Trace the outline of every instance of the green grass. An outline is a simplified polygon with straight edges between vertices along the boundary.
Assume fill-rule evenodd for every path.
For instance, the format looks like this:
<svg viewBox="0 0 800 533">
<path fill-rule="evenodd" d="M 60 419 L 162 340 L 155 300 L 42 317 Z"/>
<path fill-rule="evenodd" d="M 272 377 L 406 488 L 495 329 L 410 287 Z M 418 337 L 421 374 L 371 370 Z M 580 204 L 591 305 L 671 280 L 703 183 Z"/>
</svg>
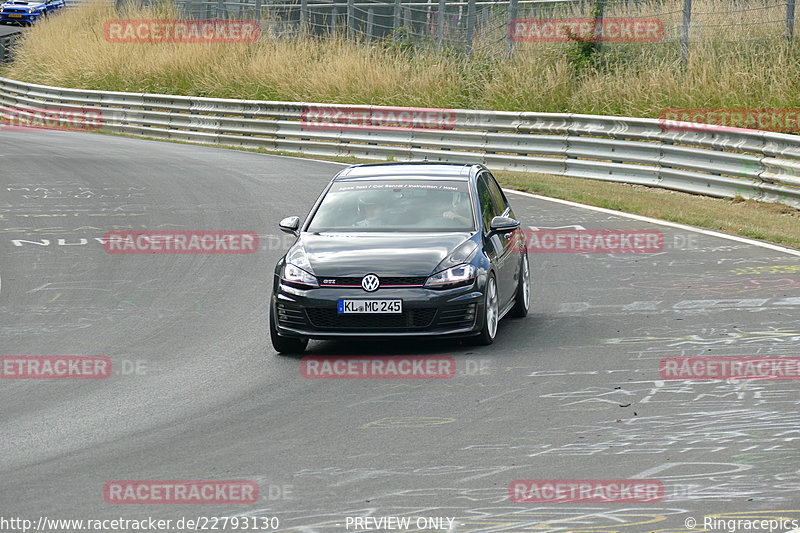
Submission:
<svg viewBox="0 0 800 533">
<path fill-rule="evenodd" d="M 800 211 L 783 204 L 719 199 L 639 186 L 558 176 L 501 171 L 495 171 L 495 175 L 504 186 L 542 195 L 704 228 L 770 242 L 800 249 Z"/>
</svg>

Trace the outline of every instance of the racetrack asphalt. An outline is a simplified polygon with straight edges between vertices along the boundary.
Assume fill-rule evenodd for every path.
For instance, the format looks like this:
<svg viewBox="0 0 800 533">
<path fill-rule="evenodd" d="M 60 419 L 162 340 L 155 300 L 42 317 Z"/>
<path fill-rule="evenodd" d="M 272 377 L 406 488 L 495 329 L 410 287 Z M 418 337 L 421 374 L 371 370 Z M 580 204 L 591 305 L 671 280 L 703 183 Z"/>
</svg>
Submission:
<svg viewBox="0 0 800 533">
<path fill-rule="evenodd" d="M 0 37 L 1 37 L 15 33 L 17 33 L 25 29 L 18 26 L 10 25 L 0 24 Z"/>
<path fill-rule="evenodd" d="M 452 355 L 457 371 L 450 379 L 304 379 L 300 357 L 280 357 L 272 350 L 266 325 L 273 267 L 290 243 L 276 225 L 283 216 L 304 215 L 341 164 L 79 132 L 0 130 L 0 355 L 102 355 L 112 359 L 112 376 L 95 380 L 0 380 L 0 516 L 32 519 L 186 518 L 247 516 L 278 517 L 280 531 L 349 532 L 347 517 L 450 517 L 457 532 L 536 531 L 685 532 L 688 518 L 800 518 L 800 385 L 790 380 L 666 381 L 658 374 L 661 358 L 683 356 L 800 357 L 800 257 L 744 243 L 510 193 L 509 199 L 525 227 L 663 231 L 663 250 L 650 254 L 530 253 L 533 305 L 528 318 L 502 320 L 495 344 L 482 348 L 451 341 L 310 342 L 307 355 Z M 108 254 L 99 241 L 108 230 L 247 230 L 260 234 L 258 253 L 238 255 Z M 103 486 L 114 480 L 248 480 L 259 484 L 259 501 L 245 504 L 107 504 Z M 662 483 L 664 496 L 658 502 L 518 503 L 509 500 L 508 485 L 516 479 L 545 480 L 650 479 Z"/>
</svg>

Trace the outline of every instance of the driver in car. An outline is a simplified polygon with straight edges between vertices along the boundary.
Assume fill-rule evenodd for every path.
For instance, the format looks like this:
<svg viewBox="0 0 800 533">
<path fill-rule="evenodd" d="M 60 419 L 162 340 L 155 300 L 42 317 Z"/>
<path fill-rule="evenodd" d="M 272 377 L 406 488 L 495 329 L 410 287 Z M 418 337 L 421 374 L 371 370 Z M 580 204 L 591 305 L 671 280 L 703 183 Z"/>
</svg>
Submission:
<svg viewBox="0 0 800 533">
<path fill-rule="evenodd" d="M 471 207 L 468 194 L 459 192 L 460 193 L 454 193 L 451 209 L 445 211 L 442 215 L 444 219 L 455 221 L 464 226 L 472 224 Z"/>
<path fill-rule="evenodd" d="M 379 203 L 379 199 L 380 191 L 366 191 L 359 196 L 358 203 L 358 212 L 359 218 L 354 225 L 356 227 L 370 228 L 381 227 L 381 221 Z"/>
</svg>

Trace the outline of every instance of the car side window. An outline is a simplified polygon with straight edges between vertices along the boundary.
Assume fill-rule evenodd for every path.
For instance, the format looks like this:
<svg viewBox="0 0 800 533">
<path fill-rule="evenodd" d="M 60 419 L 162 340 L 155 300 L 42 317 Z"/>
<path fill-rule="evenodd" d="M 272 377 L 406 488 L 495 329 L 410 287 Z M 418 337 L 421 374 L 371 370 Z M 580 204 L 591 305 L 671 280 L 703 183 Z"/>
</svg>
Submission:
<svg viewBox="0 0 800 533">
<path fill-rule="evenodd" d="M 489 187 L 486 182 L 485 175 L 482 175 L 478 177 L 476 188 L 481 209 L 481 215 L 485 232 L 487 232 L 490 226 L 492 218 L 497 215 L 497 210 Z"/>
<path fill-rule="evenodd" d="M 498 215 L 503 215 L 508 210 L 510 206 L 499 185 L 491 174 L 485 171 L 484 176 L 487 182 L 489 190 L 497 210 Z"/>
</svg>

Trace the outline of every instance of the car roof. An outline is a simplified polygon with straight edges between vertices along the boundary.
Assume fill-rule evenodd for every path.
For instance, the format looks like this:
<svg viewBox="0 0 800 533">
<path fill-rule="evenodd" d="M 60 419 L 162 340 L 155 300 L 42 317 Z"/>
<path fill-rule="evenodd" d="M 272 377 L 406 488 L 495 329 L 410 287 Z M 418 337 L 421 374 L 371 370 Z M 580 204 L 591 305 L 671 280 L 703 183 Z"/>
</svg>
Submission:
<svg viewBox="0 0 800 533">
<path fill-rule="evenodd" d="M 438 180 L 436 179 L 455 179 L 463 181 L 468 180 L 472 169 L 478 165 L 446 163 L 414 162 L 412 163 L 385 163 L 354 165 L 343 170 L 334 177 L 334 181 L 338 181 L 362 179 L 405 178 Z"/>
</svg>

